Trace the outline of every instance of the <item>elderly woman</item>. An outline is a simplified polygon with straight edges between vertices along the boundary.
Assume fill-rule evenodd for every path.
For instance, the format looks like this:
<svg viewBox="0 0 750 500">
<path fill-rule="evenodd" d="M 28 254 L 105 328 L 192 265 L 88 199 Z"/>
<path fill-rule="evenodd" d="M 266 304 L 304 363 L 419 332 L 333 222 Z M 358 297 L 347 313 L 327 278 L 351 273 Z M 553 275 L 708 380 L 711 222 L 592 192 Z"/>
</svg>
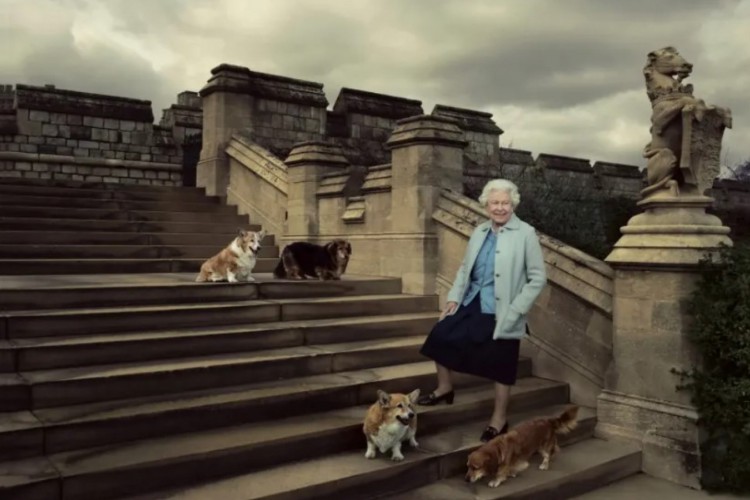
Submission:
<svg viewBox="0 0 750 500">
<path fill-rule="evenodd" d="M 486 428 L 480 438 L 484 442 L 508 431 L 506 414 L 511 387 L 516 381 L 520 342 L 526 333 L 526 315 L 546 283 L 545 266 L 539 241 L 534 228 L 517 217 L 514 212 L 520 201 L 520 195 L 514 183 L 502 179 L 495 179 L 486 184 L 478 201 L 485 207 L 489 220 L 477 226 L 469 240 L 467 249 L 439 320 L 424 343 L 420 353 L 436 361 L 437 371 L 437 388 L 429 394 L 425 392 L 418 402 L 423 405 L 434 405 L 444 401 L 452 405 L 454 398 L 452 371 L 472 374 L 495 381 L 495 398 L 494 411 Z"/>
</svg>

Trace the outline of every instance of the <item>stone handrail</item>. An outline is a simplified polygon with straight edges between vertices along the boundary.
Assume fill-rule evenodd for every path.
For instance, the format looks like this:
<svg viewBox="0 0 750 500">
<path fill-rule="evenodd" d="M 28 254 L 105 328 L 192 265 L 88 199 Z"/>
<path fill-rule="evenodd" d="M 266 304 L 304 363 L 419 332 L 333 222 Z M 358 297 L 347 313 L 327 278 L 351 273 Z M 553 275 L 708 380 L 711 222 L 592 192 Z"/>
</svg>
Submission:
<svg viewBox="0 0 750 500">
<path fill-rule="evenodd" d="M 241 134 L 235 132 L 225 150 L 229 158 L 230 175 L 227 190 L 227 202 L 238 207 L 240 213 L 249 214 L 252 222 L 260 224 L 270 233 L 279 235 L 284 234 L 284 225 L 286 217 L 288 182 L 287 166 L 272 153 Z"/>
</svg>

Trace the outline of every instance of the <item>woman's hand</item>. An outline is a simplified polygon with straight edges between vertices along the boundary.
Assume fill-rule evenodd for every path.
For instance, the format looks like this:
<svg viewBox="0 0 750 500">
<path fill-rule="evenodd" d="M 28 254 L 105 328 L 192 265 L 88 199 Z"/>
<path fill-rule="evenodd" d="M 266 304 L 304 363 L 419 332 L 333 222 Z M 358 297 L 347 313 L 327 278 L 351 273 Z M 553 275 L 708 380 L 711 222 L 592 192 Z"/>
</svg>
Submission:
<svg viewBox="0 0 750 500">
<path fill-rule="evenodd" d="M 447 315 L 453 314 L 456 310 L 458 305 L 457 302 L 447 302 L 440 316 L 439 321 L 444 319 Z"/>
</svg>

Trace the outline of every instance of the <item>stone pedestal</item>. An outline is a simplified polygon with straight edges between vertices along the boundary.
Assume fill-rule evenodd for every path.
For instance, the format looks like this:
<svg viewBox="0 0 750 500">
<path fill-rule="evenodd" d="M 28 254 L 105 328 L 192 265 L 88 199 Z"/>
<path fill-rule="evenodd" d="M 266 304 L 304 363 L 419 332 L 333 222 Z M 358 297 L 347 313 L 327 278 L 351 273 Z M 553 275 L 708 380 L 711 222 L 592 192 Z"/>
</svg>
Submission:
<svg viewBox="0 0 750 500">
<path fill-rule="evenodd" d="M 403 293 L 436 294 L 437 252 L 437 240 L 432 215 L 442 189 L 449 189 L 459 193 L 463 192 L 463 150 L 467 144 L 460 129 L 454 120 L 430 115 L 421 115 L 400 120 L 386 144 L 392 154 L 392 191 L 391 224 L 392 232 L 401 240 L 399 253 L 407 258 L 403 262 Z"/>
<path fill-rule="evenodd" d="M 646 473 L 690 487 L 700 488 L 700 435 L 696 425 L 697 414 L 690 402 L 690 392 L 676 390 L 681 378 L 671 370 L 687 370 L 700 362 L 700 357 L 686 337 L 686 330 L 691 316 L 686 303 L 695 287 L 697 263 L 703 256 L 717 249 L 721 243 L 730 244 L 729 231 L 718 218 L 705 212 L 713 199 L 695 194 L 676 197 L 664 189 L 639 202 L 645 212 L 632 218 L 622 230 L 623 234 L 606 260 L 615 270 L 613 316 L 613 361 L 605 381 L 605 389 L 599 397 L 597 435 L 606 438 L 622 438 L 640 443 L 643 448 L 643 469 Z"/>
<path fill-rule="evenodd" d="M 319 235 L 318 203 L 316 195 L 321 178 L 327 173 L 346 168 L 349 164 L 340 147 L 336 145 L 319 141 L 311 141 L 298 144 L 294 147 L 285 161 L 288 169 L 287 235 L 288 239 L 305 241 L 313 239 Z"/>
</svg>

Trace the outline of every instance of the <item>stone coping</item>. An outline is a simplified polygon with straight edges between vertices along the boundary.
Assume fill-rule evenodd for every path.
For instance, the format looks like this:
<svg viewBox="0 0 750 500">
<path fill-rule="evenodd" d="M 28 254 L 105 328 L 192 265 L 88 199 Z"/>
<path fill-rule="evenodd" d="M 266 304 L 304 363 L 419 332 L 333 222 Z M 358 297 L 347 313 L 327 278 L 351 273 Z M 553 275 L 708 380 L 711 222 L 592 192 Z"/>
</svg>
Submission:
<svg viewBox="0 0 750 500">
<path fill-rule="evenodd" d="M 8 161 L 38 163 L 50 163 L 74 165 L 105 166 L 157 170 L 162 170 L 182 172 L 182 164 L 177 164 L 128 160 L 99 158 L 79 157 L 63 155 L 10 152 L 0 152 L 0 161 Z"/>
<path fill-rule="evenodd" d="M 333 106 L 333 112 L 350 114 L 357 113 L 394 119 L 398 119 L 423 114 L 422 103 L 417 100 L 343 87 L 340 92 Z"/>
</svg>

